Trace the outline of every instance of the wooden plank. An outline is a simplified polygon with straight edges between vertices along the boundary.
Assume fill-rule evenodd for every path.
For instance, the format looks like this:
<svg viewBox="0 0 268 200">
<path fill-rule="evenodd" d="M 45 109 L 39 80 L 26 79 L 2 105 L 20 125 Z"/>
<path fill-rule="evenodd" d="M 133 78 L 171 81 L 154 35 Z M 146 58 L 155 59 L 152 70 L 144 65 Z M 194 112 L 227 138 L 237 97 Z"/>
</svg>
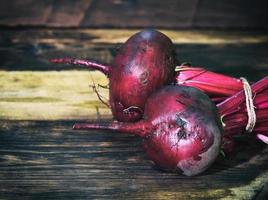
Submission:
<svg viewBox="0 0 268 200">
<path fill-rule="evenodd" d="M 100 104 L 96 96 L 88 86 L 92 83 L 91 75 L 98 84 L 107 84 L 107 79 L 98 72 L 72 70 L 50 71 L 65 68 L 47 65 L 43 68 L 38 68 L 40 63 L 47 63 L 48 58 L 56 56 L 95 57 L 104 62 L 110 62 L 113 57 L 113 49 L 117 43 L 121 43 L 137 30 L 46 30 L 0 31 L 1 66 L 0 77 L 0 199 L 50 199 L 229 199 L 262 199 L 267 196 L 268 178 L 268 147 L 249 137 L 238 140 L 236 152 L 232 156 L 224 158 L 220 157 L 210 169 L 201 175 L 191 178 L 175 174 L 167 173 L 161 171 L 151 164 L 142 149 L 140 139 L 130 135 L 114 133 L 107 131 L 75 131 L 71 129 L 73 123 L 77 120 L 111 120 L 111 115 L 108 109 Z M 217 71 L 224 71 L 233 75 L 246 75 L 252 80 L 267 74 L 267 34 L 251 32 L 164 31 L 175 43 L 178 54 L 183 60 L 204 64 Z M 102 94 L 107 97 L 107 90 L 101 90 Z M 244 71 L 247 66 L 249 71 Z M 13 71 L 19 69 L 25 71 Z"/>
<path fill-rule="evenodd" d="M 86 14 L 84 19 L 81 24 L 81 26 L 88 27 L 119 27 L 123 28 L 130 27 L 161 27 L 170 28 L 191 27 L 196 7 L 198 0 L 180 1 L 169 0 L 163 1 L 145 0 L 130 0 L 126 1 L 116 0 L 108 0 L 106 1 L 95 1 L 91 8 Z"/>
<path fill-rule="evenodd" d="M 96 94 L 91 87 L 93 86 L 92 78 L 96 84 L 105 85 L 109 84 L 107 78 L 99 72 L 79 71 L 48 71 L 42 72 L 38 71 L 34 72 L 30 71 L 0 71 L 0 119 L 33 120 L 51 120 L 84 119 L 111 119 L 111 113 L 108 107 L 101 103 Z M 108 89 L 98 87 L 98 91 L 106 102 L 108 102 Z M 235 72 L 238 74 L 248 77 L 256 76 L 256 74 L 248 75 L 246 70 L 242 72 Z M 260 75 L 264 76 L 265 72 L 261 71 Z"/>
<path fill-rule="evenodd" d="M 182 28 L 248 28 L 252 29 L 256 28 L 263 29 L 267 29 L 268 25 L 267 21 L 268 15 L 268 4 L 266 0 L 251 1 L 237 0 L 233 1 L 227 0 L 216 2 L 212 0 L 190 0 L 186 1 L 180 0 L 167 0 L 163 1 L 147 0 L 78 0 L 74 1 L 70 0 L 59 0 L 55 1 L 51 0 L 44 1 L 40 0 L 10 0 L 8 1 L 0 1 L 0 25 L 5 26 L 34 26 L 57 27 L 90 27 L 107 28 L 111 27 L 116 28 L 155 27 L 175 29 Z"/>
<path fill-rule="evenodd" d="M 138 30 L 94 30 L 90 29 L 76 30 L 30 30 L 19 31 L 9 30 L 0 32 L 1 39 L 0 42 L 0 69 L 4 70 L 0 72 L 0 119 L 20 119 L 29 120 L 37 119 L 41 120 L 78 119 L 84 119 L 111 118 L 109 109 L 102 105 L 88 85 L 92 84 L 91 74 L 97 84 L 107 85 L 107 79 L 99 73 L 95 73 L 84 70 L 79 72 L 80 68 L 74 66 L 60 65 L 52 65 L 48 63 L 48 59 L 54 57 L 64 57 L 66 56 L 82 58 L 90 58 L 105 63 L 111 63 L 115 52 L 115 47 L 120 43 L 124 42 L 130 35 L 134 34 Z M 266 55 L 268 48 L 268 37 L 266 32 L 259 32 L 187 31 L 171 31 L 163 30 L 174 42 L 178 55 L 178 59 L 182 62 L 191 62 L 196 66 L 203 66 L 211 70 L 228 74 L 239 77 L 243 76 L 248 78 L 251 81 L 257 80 L 265 76 L 268 71 L 268 59 Z M 100 92 L 108 99 L 108 91 L 100 88 Z M 74 71 L 65 71 L 57 72 L 54 70 L 64 70 L 62 69 L 76 70 Z M 47 72 L 39 72 L 44 69 Z"/>
<path fill-rule="evenodd" d="M 89 131 L 73 131 L 71 128 L 73 121 L 1 121 L 0 122 L 0 199 L 33 198 L 50 199 L 79 199 L 83 198 L 92 199 L 206 199 L 253 199 L 263 192 L 268 183 L 268 149 L 253 140 L 246 139 L 238 141 L 238 149 L 231 157 L 221 158 L 204 174 L 194 177 L 187 177 L 175 174 L 163 172 L 153 166 L 147 158 L 141 146 L 141 141 L 136 137 L 129 135 L 109 132 Z"/>
<path fill-rule="evenodd" d="M 68 27 L 79 26 L 83 18 L 86 11 L 91 4 L 92 0 L 80 0 L 76 1 L 66 0 L 62 1 L 62 0 L 53 1 L 53 0 L 44 1 L 28 0 L 24 1 L 16 0 L 9 1 L 0 1 L 0 24 L 2 25 L 15 26 L 19 25 L 34 26 L 51 26 Z"/>
<path fill-rule="evenodd" d="M 265 0 L 251 1 L 227 0 L 216 2 L 212 0 L 199 0 L 198 4 L 193 22 L 193 27 L 205 27 L 210 28 L 214 27 L 223 28 L 267 28 L 268 10 L 268 2 Z"/>
<path fill-rule="evenodd" d="M 0 95 L 0 119 L 25 119 L 30 120 L 37 119 L 41 120 L 76 119 L 104 119 L 111 118 L 111 113 L 108 107 L 99 101 L 96 94 L 89 85 L 93 85 L 92 78 L 96 84 L 107 85 L 108 81 L 105 76 L 99 72 L 77 71 L 64 71 L 58 72 L 54 71 L 42 72 L 31 72 L 27 71 L 23 72 L 10 72 L 0 71 L 0 86 L 1 90 Z M 98 91 L 103 97 L 104 101 L 108 101 L 108 89 L 98 87 Z"/>
<path fill-rule="evenodd" d="M 49 70 L 76 69 L 76 67 L 63 65 L 53 65 L 48 62 L 48 59 L 54 57 L 75 57 L 92 59 L 104 63 L 111 63 L 116 51 L 116 47 L 127 40 L 128 37 L 139 30 L 115 30 L 105 29 L 95 30 L 91 29 L 71 30 L 55 30 L 51 29 L 39 30 L 28 29 L 20 31 L 10 30 L 0 31 L 0 69 L 9 70 Z M 235 31 L 179 31 L 161 30 L 171 38 L 174 43 L 178 55 L 178 59 L 182 62 L 192 62 L 194 65 L 203 66 L 212 70 L 226 73 L 237 76 L 248 76 L 249 79 L 256 80 L 262 77 L 267 73 L 268 60 L 266 53 L 268 50 L 268 36 L 267 32 Z"/>
<path fill-rule="evenodd" d="M 46 22 L 47 27 L 48 26 L 59 27 L 79 27 L 81 23 L 82 19 L 83 20 L 87 10 L 90 6 L 92 2 L 92 0 L 67 1 L 65 0 L 58 0 L 53 2 L 53 8 Z"/>
<path fill-rule="evenodd" d="M 18 0 L 11 0 L 7 1 L 0 1 L 0 24 L 3 25 L 13 26 L 20 25 L 28 25 L 32 26 L 36 25 L 40 26 L 45 25 L 48 18 L 51 12 L 52 8 L 53 0 L 42 1 L 30 0 L 26 0 L 22 1 Z"/>
</svg>

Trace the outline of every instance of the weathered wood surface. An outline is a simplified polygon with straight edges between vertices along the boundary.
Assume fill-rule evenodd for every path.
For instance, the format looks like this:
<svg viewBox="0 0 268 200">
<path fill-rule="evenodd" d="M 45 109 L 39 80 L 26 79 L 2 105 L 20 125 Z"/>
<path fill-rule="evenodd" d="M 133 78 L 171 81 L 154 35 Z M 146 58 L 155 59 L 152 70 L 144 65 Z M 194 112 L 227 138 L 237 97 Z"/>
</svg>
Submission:
<svg viewBox="0 0 268 200">
<path fill-rule="evenodd" d="M 68 27 L 97 27 L 101 28 L 108 27 L 122 28 L 145 27 L 178 28 L 259 28 L 268 28 L 267 20 L 268 16 L 268 4 L 266 0 L 249 1 L 237 0 L 233 1 L 227 0 L 218 1 L 210 0 L 167 0 L 163 1 L 147 0 L 62 0 L 48 0 L 44 1 L 40 0 L 4 0 L 0 2 L 0 25 L 13 26 L 25 26 Z"/>
<path fill-rule="evenodd" d="M 108 80 L 99 73 L 66 66 L 57 66 L 48 64 L 47 59 L 56 56 L 66 56 L 90 58 L 109 63 L 112 59 L 115 52 L 113 49 L 136 30 L 46 30 L 25 30 L 21 31 L 7 30 L 0 32 L 0 109 L 0 199 L 181 199 L 265 199 L 268 195 L 268 150 L 266 146 L 250 138 L 246 138 L 238 141 L 238 147 L 234 155 L 224 158 L 220 157 L 214 165 L 205 173 L 191 178 L 180 175 L 163 172 L 152 165 L 143 152 L 140 139 L 133 136 L 105 131 L 73 131 L 71 127 L 75 120 L 110 120 L 111 116 L 108 108 L 101 104 L 89 86 L 92 82 L 91 77 L 99 84 L 106 85 Z M 165 31 L 175 43 L 181 61 L 191 61 L 197 65 L 204 65 L 215 71 L 219 71 L 238 76 L 244 76 L 253 81 L 267 74 L 268 64 L 267 56 L 268 44 L 268 36 L 266 32 L 247 32 Z M 107 97 L 107 90 L 101 88 L 101 93 Z"/>
<path fill-rule="evenodd" d="M 0 71 L 0 86 L 1 90 L 0 97 L 0 119 L 27 120 L 42 120 L 87 119 L 104 119 L 111 118 L 111 113 L 107 106 L 100 102 L 92 88 L 93 85 L 92 78 L 96 84 L 107 85 L 108 81 L 105 76 L 98 72 L 78 71 L 63 71 L 59 72 L 55 71 L 35 72 L 28 71 L 18 72 L 20 71 L 10 72 Z M 108 101 L 108 89 L 97 87 L 99 92 L 105 101 Z"/>
<path fill-rule="evenodd" d="M 83 68 L 73 66 L 50 64 L 48 58 L 71 56 L 69 57 L 88 58 L 93 59 L 105 63 L 110 63 L 116 51 L 116 47 L 123 43 L 128 37 L 138 30 L 94 30 L 90 29 L 74 30 L 31 30 L 28 29 L 19 31 L 11 30 L 7 30 L 0 32 L 0 70 L 0 86 L 1 90 L 0 97 L 0 119 L 45 120 L 84 119 L 90 119 L 109 118 L 110 113 L 109 109 L 99 102 L 97 96 L 90 87 L 93 78 L 96 84 L 106 85 L 109 81 L 99 73 L 86 70 L 79 70 Z M 175 44 L 179 60 L 182 62 L 192 62 L 194 66 L 204 66 L 209 69 L 239 77 L 243 76 L 252 81 L 257 80 L 268 74 L 268 36 L 267 32 L 191 31 L 170 31 L 164 30 L 163 32 L 169 36 Z M 99 87 L 99 90 L 106 99 L 108 98 L 108 90 Z"/>
<path fill-rule="evenodd" d="M 71 127 L 73 122 L 69 121 L 0 121 L 0 199 L 7 199 L 25 198 L 50 199 L 126 199 L 262 199 L 267 194 L 268 174 L 268 148 L 251 140 L 240 141 L 238 151 L 229 158 L 221 158 L 207 171 L 203 174 L 195 177 L 189 177 L 163 172 L 152 165 L 142 150 L 141 141 L 136 137 L 118 133 L 89 131 L 73 131 Z"/>
<path fill-rule="evenodd" d="M 60 56 L 62 57 L 67 56 L 92 59 L 105 63 L 110 63 L 116 52 L 116 47 L 125 42 L 127 38 L 139 30 L 108 30 L 102 29 L 98 30 L 88 29 L 73 30 L 29 29 L 17 31 L 15 30 L 4 30 L 0 32 L 0 69 L 9 70 L 47 70 L 76 69 L 76 67 L 59 65 L 53 65 L 48 62 L 48 58 Z M 256 80 L 267 74 L 268 68 L 267 69 L 268 59 L 267 55 L 268 49 L 268 32 L 236 31 L 174 31 L 162 30 L 171 38 L 175 45 L 179 60 L 182 62 L 192 62 L 193 65 L 204 66 L 209 69 L 237 76 L 245 76 L 252 80 Z"/>
</svg>

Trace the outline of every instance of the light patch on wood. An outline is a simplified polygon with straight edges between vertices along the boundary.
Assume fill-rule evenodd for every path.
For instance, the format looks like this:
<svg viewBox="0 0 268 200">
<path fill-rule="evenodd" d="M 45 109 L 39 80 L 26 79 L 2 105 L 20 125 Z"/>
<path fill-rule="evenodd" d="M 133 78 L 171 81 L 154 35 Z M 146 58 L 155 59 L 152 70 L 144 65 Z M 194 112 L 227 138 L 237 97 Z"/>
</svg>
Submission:
<svg viewBox="0 0 268 200">
<path fill-rule="evenodd" d="M 67 35 L 64 37 L 51 37 L 51 34 L 54 34 L 52 30 L 48 31 L 44 37 L 44 32 L 39 32 L 37 29 L 34 33 L 35 37 L 30 37 L 28 32 L 21 32 L 21 34 L 17 36 L 12 38 L 12 43 L 16 44 L 25 43 L 25 40 L 32 44 L 36 46 L 44 44 L 48 45 L 53 48 L 50 51 L 57 49 L 58 50 L 62 50 L 66 52 L 72 50 L 74 46 L 79 46 L 79 49 L 83 48 L 87 49 L 95 47 L 100 47 L 103 43 L 108 44 L 112 44 L 123 43 L 131 36 L 136 33 L 142 29 L 134 29 L 130 30 L 124 29 L 82 29 L 70 30 L 61 30 L 62 35 L 64 33 Z M 254 32 L 254 34 L 249 31 L 212 31 L 198 30 L 194 31 L 186 30 L 172 30 L 160 29 L 160 31 L 167 35 L 171 39 L 173 43 L 182 44 L 205 44 L 209 45 L 222 44 L 253 44 L 268 43 L 268 35 L 264 32 L 260 33 Z M 83 37 L 88 37 L 88 39 L 81 40 L 81 37 L 74 37 L 80 34 L 83 34 Z M 73 37 L 67 36 L 71 31 Z"/>
<path fill-rule="evenodd" d="M 177 191 L 157 191 L 146 193 L 145 192 L 145 196 L 149 199 L 161 200 L 178 199 L 186 200 L 187 199 L 219 199 L 219 197 L 223 196 L 229 193 L 227 192 L 229 191 L 222 189 L 212 189 L 208 190 L 192 191 L 179 192 Z"/>
<path fill-rule="evenodd" d="M 90 86 L 92 76 L 96 84 L 107 85 L 108 81 L 104 75 L 99 72 L 77 71 L 65 71 L 55 72 L 57 71 L 42 72 L 22 71 L 24 72 L 14 71 L 8 72 L 4 71 L 0 71 L 0 92 L 0 119 L 33 120 L 33 119 L 44 120 L 75 119 L 89 119 L 110 118 L 110 110 L 100 102 Z M 99 88 L 100 93 L 108 100 L 108 89 Z"/>
<path fill-rule="evenodd" d="M 19 157 L 20 156 L 8 155 L 4 155 L 2 158 L 4 163 L 7 164 L 11 165 L 16 164 L 16 165 L 18 164 L 22 165 L 20 164 L 48 164 L 48 160 L 47 158 L 43 158 L 30 160 L 24 160 Z"/>
<path fill-rule="evenodd" d="M 184 43 L 189 44 L 193 43 L 198 44 L 226 44 L 249 43 L 263 43 L 268 41 L 268 34 L 253 35 L 249 32 L 229 31 L 198 31 L 176 30 L 170 30 L 160 29 L 160 31 L 167 35 L 174 43 Z M 141 30 L 138 29 L 136 30 L 119 30 L 113 29 L 115 30 L 97 29 L 96 30 L 90 29 L 83 29 L 79 32 L 95 36 L 96 38 L 91 40 L 92 42 L 99 43 L 123 43 L 132 35 Z"/>
<path fill-rule="evenodd" d="M 231 188 L 230 189 L 232 195 L 229 195 L 224 198 L 221 199 L 224 200 L 233 200 L 235 196 L 236 197 L 239 197 L 239 199 L 254 199 L 256 192 L 257 191 L 261 190 L 265 185 L 268 185 L 268 171 L 266 171 L 259 176 L 257 177 L 248 184 L 239 187 Z"/>
</svg>

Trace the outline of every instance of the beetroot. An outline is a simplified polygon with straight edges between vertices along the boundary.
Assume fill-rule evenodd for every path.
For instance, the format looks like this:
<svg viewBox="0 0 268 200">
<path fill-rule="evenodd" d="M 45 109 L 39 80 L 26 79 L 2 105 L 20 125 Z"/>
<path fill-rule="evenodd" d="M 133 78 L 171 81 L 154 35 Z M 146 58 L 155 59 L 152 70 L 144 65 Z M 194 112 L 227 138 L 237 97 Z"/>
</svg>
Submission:
<svg viewBox="0 0 268 200">
<path fill-rule="evenodd" d="M 149 95 L 161 86 L 171 83 L 175 74 L 176 58 L 172 42 L 166 35 L 154 30 L 145 30 L 135 34 L 126 41 L 119 49 L 111 66 L 107 66 L 84 60 L 64 58 L 62 59 L 52 59 L 49 61 L 56 63 L 68 63 L 70 64 L 86 66 L 92 69 L 96 69 L 107 75 L 110 81 L 109 84 L 109 102 L 113 116 L 119 121 L 128 122 L 138 121 L 142 117 L 145 103 Z"/>
<path fill-rule="evenodd" d="M 75 124 L 73 129 L 101 129 L 114 130 L 122 132 L 135 134 L 142 137 L 143 145 L 146 152 L 152 161 L 165 171 L 180 172 L 188 176 L 196 175 L 202 172 L 211 165 L 218 155 L 220 150 L 222 126 L 215 104 L 210 100 L 208 96 L 195 88 L 184 86 L 166 86 L 153 93 L 148 99 L 145 108 L 143 119 L 138 122 L 133 123 L 115 122 L 104 124 L 102 123 L 98 124 Z"/>
<path fill-rule="evenodd" d="M 215 106 L 207 96 L 199 90 L 186 86 L 166 86 L 156 92 L 149 97 L 145 107 L 144 119 L 135 123 L 131 123 L 113 122 L 109 124 L 75 124 L 74 129 L 101 129 L 114 130 L 122 132 L 136 134 L 143 138 L 143 142 L 145 150 L 151 159 L 159 166 L 163 169 L 169 171 L 181 171 L 186 175 L 195 175 L 205 170 L 216 158 L 221 147 L 224 152 L 228 153 L 232 152 L 235 145 L 233 136 L 243 136 L 246 129 L 263 142 L 268 143 L 268 128 L 267 124 L 268 120 L 268 76 L 251 85 L 251 89 L 256 117 L 256 123 L 251 130 L 247 129 L 249 122 L 248 109 L 246 104 L 247 100 L 244 89 L 238 92 Z"/>
</svg>

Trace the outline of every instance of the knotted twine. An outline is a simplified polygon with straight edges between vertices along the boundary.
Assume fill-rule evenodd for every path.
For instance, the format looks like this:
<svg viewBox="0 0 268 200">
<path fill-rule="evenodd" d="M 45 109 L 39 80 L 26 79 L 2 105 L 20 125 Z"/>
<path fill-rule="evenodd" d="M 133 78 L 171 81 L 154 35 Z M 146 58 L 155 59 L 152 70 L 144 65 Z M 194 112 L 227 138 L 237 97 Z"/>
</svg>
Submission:
<svg viewBox="0 0 268 200">
<path fill-rule="evenodd" d="M 243 77 L 240 78 L 243 84 L 243 87 L 246 99 L 246 106 L 247 110 L 248 118 L 247 126 L 246 126 L 245 130 L 249 132 L 252 132 L 255 126 L 256 122 L 256 115 L 253 102 L 252 92 L 251 87 L 247 80 Z"/>
</svg>

